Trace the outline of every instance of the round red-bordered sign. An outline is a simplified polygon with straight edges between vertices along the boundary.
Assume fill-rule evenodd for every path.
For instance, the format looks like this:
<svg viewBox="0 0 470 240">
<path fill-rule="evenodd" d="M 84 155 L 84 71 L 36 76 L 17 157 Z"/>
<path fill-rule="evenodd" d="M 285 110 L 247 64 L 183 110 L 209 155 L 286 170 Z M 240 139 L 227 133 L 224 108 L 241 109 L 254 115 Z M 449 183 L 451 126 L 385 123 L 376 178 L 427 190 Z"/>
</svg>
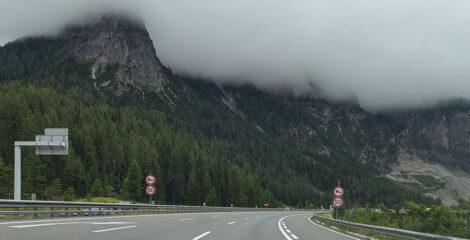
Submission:
<svg viewBox="0 0 470 240">
<path fill-rule="evenodd" d="M 147 175 L 145 178 L 145 182 L 149 185 L 154 185 L 156 181 L 156 180 L 155 176 L 151 174 Z"/>
<path fill-rule="evenodd" d="M 342 206 L 343 206 L 344 202 L 344 200 L 340 197 L 335 197 L 332 202 L 332 204 L 333 206 L 338 208 Z"/>
<path fill-rule="evenodd" d="M 344 194 L 344 189 L 342 187 L 338 186 L 333 189 L 333 193 L 335 197 L 342 197 Z"/>
<path fill-rule="evenodd" d="M 145 189 L 145 193 L 150 196 L 154 195 L 156 193 L 156 189 L 155 186 L 151 185 L 148 185 Z"/>
</svg>

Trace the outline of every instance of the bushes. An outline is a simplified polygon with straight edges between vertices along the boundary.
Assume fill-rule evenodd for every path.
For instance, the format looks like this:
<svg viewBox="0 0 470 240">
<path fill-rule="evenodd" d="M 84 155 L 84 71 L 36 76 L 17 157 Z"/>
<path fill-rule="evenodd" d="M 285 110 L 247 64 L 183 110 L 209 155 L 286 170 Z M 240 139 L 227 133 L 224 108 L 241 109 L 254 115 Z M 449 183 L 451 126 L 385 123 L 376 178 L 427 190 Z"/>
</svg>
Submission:
<svg viewBox="0 0 470 240">
<path fill-rule="evenodd" d="M 374 210 L 354 209 L 348 210 L 345 214 L 343 219 L 349 221 L 375 225 L 405 229 L 414 231 L 423 232 L 441 235 L 469 238 L 470 236 L 470 231 L 465 222 L 469 218 L 468 214 L 462 213 L 455 211 L 448 207 L 441 205 L 434 205 L 428 210 L 425 205 L 420 205 L 413 202 L 406 202 L 406 213 L 401 214 L 387 209 L 383 209 L 379 212 Z"/>
</svg>

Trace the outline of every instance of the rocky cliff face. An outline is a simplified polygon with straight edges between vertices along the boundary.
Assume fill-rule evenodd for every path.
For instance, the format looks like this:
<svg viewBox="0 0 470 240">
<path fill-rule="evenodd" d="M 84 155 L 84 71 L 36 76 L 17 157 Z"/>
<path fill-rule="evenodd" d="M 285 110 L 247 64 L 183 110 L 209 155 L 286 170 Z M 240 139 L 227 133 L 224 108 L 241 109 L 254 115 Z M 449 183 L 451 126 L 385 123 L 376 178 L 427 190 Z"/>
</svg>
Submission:
<svg viewBox="0 0 470 240">
<path fill-rule="evenodd" d="M 117 93 L 127 90 L 129 86 L 142 87 L 146 87 L 156 91 L 161 91 L 168 78 L 168 71 L 161 63 L 156 55 L 153 43 L 145 27 L 144 23 L 124 16 L 118 16 L 106 15 L 98 17 L 83 25 L 75 25 L 67 27 L 60 36 L 64 43 L 63 51 L 67 54 L 78 58 L 88 60 L 92 62 L 91 76 L 95 81 L 95 88 L 108 88 Z"/>
<path fill-rule="evenodd" d="M 264 131 L 273 133 L 292 143 L 300 150 L 330 156 L 334 152 L 358 162 L 367 163 L 375 167 L 384 175 L 408 187 L 443 200 L 445 204 L 452 205 L 458 204 L 459 200 L 468 199 L 470 195 L 470 140 L 470 106 L 461 106 L 451 105 L 424 111 L 412 111 L 396 113 L 380 114 L 368 113 L 353 103 L 333 103 L 310 97 L 277 96 L 242 88 L 224 89 L 225 102 L 235 114 L 251 120 Z M 267 110 L 260 108 L 253 110 L 253 106 L 260 102 Z"/>
</svg>

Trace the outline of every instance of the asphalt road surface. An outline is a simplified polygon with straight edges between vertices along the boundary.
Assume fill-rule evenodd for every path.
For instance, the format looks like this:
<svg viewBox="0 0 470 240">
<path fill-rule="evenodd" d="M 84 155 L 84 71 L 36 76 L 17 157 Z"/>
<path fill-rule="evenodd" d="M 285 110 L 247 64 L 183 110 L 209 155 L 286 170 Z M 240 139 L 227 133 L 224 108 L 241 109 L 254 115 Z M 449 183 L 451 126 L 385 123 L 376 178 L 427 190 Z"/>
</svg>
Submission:
<svg viewBox="0 0 470 240">
<path fill-rule="evenodd" d="M 312 212 L 297 212 L 284 211 L 278 212 L 193 213 L 173 214 L 137 215 L 98 217 L 82 217 L 0 222 L 0 240 L 30 239 L 41 240 L 53 240 L 58 239 L 62 240 L 91 239 L 109 240 L 128 239 L 136 240 L 145 239 L 180 240 L 213 240 L 217 239 L 230 240 L 245 240 L 254 239 L 264 240 L 331 239 L 349 240 L 357 238 L 332 231 L 309 221 L 308 217 L 312 216 Z"/>
</svg>

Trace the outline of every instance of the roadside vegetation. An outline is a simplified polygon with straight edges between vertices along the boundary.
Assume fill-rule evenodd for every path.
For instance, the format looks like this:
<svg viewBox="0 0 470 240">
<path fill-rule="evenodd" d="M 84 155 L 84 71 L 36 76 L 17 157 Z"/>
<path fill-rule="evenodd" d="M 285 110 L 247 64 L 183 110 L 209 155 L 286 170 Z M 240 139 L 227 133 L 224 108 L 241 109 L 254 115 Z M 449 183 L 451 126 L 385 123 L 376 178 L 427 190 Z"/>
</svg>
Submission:
<svg viewBox="0 0 470 240">
<path fill-rule="evenodd" d="M 339 211 L 338 218 L 342 220 L 366 224 L 382 226 L 409 230 L 434 234 L 464 238 L 470 238 L 470 213 L 464 210 L 470 205 L 470 200 L 458 207 L 448 207 L 441 205 L 433 205 L 430 209 L 422 204 L 417 204 L 413 202 L 407 202 L 405 208 L 397 206 L 393 209 L 389 209 L 382 205 L 380 209 L 360 208 L 355 208 Z"/>
</svg>

